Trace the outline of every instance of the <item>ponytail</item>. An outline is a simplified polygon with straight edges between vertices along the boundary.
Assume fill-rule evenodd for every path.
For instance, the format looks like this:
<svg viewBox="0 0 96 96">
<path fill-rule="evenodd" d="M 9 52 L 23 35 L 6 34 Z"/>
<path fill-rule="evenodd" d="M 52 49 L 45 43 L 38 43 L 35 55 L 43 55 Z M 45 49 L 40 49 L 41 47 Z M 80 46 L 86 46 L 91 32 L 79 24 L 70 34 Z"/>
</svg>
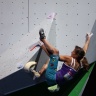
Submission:
<svg viewBox="0 0 96 96">
<path fill-rule="evenodd" d="M 84 58 L 81 60 L 83 68 L 87 71 L 88 71 L 89 67 L 88 61 L 86 57 L 82 57 Z"/>
</svg>

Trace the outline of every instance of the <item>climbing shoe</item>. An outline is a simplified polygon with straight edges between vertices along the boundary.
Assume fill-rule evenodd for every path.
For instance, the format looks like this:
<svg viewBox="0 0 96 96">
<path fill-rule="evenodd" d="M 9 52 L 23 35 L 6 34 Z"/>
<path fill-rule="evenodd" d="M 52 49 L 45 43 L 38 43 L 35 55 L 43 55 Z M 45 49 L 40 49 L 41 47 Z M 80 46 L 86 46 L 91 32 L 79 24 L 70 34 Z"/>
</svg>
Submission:
<svg viewBox="0 0 96 96">
<path fill-rule="evenodd" d="M 44 29 L 42 27 L 39 31 L 40 39 L 41 40 L 46 38 L 44 31 Z"/>
</svg>

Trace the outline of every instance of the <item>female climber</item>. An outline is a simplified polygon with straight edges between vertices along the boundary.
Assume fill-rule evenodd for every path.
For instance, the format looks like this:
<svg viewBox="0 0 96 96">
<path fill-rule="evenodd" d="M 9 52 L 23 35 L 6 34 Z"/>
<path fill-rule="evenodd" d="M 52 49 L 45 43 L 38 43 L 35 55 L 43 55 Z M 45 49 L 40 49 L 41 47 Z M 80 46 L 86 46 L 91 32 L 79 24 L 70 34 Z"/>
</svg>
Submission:
<svg viewBox="0 0 96 96">
<path fill-rule="evenodd" d="M 41 28 L 39 31 L 40 39 L 41 48 L 46 52 L 49 57 L 49 59 L 43 66 L 39 72 L 34 71 L 34 75 L 37 77 L 41 76 L 44 71 L 45 71 L 45 75 L 46 81 L 50 87 L 47 88 L 51 91 L 58 91 L 60 87 L 58 86 L 62 84 L 63 84 L 67 81 L 71 80 L 73 77 L 74 79 L 74 77 L 81 68 L 85 68 L 83 69 L 88 70 L 89 65 L 87 60 L 85 56 L 86 53 L 89 45 L 90 39 L 93 34 L 92 33 L 88 33 L 86 36 L 86 41 L 83 48 L 79 47 L 80 46 L 75 46 L 74 50 L 71 52 L 71 56 L 63 55 L 59 54 L 59 51 L 50 44 L 46 39 L 45 32 L 44 34 L 44 29 Z M 64 62 L 61 69 L 57 70 L 58 62 L 58 61 L 62 61 Z M 52 86 L 55 86 L 53 89 Z"/>
</svg>

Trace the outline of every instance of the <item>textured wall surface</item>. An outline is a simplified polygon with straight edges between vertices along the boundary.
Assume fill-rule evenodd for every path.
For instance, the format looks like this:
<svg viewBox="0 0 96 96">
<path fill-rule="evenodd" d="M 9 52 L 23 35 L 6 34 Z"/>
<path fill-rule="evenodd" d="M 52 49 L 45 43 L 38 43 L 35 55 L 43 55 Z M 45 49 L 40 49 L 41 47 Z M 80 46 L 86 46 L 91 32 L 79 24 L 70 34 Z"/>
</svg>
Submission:
<svg viewBox="0 0 96 96">
<path fill-rule="evenodd" d="M 70 55 L 71 51 L 73 50 L 75 45 L 79 45 L 79 46 L 83 47 L 85 40 L 85 36 L 87 32 L 93 32 L 94 35 L 92 36 L 90 44 L 88 51 L 86 55 L 88 59 L 89 63 L 90 63 L 96 60 L 96 54 L 94 54 L 96 47 L 95 37 L 96 35 L 96 0 L 0 0 L 0 65 L 1 63 L 0 72 L 0 92 L 2 93 L 6 93 L 21 89 L 22 88 L 36 84 L 40 81 L 41 82 L 45 79 L 43 78 L 39 79 L 41 80 L 33 80 L 32 76 L 21 69 L 18 69 L 17 67 L 19 63 L 23 63 L 24 64 L 30 60 L 36 60 L 36 58 L 39 52 L 36 53 L 36 49 L 33 53 L 28 51 L 28 47 L 39 39 L 38 32 L 41 27 L 45 28 L 46 34 L 49 33 L 48 38 L 48 39 L 55 47 L 59 49 L 60 53 L 61 54 L 65 54 Z M 43 53 L 42 51 L 38 62 L 42 65 L 37 66 L 37 70 L 39 70 L 46 59 L 44 51 Z M 56 16 L 53 22 L 50 22 L 52 21 L 45 18 L 52 12 L 56 12 Z M 60 61 L 59 66 L 60 67 L 61 66 L 61 62 Z M 9 86 L 10 84 L 14 84 L 10 86 L 10 89 Z M 18 83 L 13 83 L 16 82 Z"/>
</svg>

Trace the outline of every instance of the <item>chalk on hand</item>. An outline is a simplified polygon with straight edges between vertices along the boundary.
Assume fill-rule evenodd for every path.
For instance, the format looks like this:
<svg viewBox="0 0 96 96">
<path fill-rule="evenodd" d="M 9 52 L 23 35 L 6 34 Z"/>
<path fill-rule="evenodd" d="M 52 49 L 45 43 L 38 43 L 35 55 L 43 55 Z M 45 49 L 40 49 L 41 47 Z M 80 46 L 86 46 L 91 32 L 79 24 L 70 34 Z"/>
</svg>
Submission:
<svg viewBox="0 0 96 96">
<path fill-rule="evenodd" d="M 29 49 L 31 51 L 38 46 L 42 46 L 44 43 L 41 41 L 39 41 L 35 43 L 30 46 Z"/>
<path fill-rule="evenodd" d="M 86 34 L 90 37 L 92 37 L 93 33 L 88 33 Z"/>
</svg>

